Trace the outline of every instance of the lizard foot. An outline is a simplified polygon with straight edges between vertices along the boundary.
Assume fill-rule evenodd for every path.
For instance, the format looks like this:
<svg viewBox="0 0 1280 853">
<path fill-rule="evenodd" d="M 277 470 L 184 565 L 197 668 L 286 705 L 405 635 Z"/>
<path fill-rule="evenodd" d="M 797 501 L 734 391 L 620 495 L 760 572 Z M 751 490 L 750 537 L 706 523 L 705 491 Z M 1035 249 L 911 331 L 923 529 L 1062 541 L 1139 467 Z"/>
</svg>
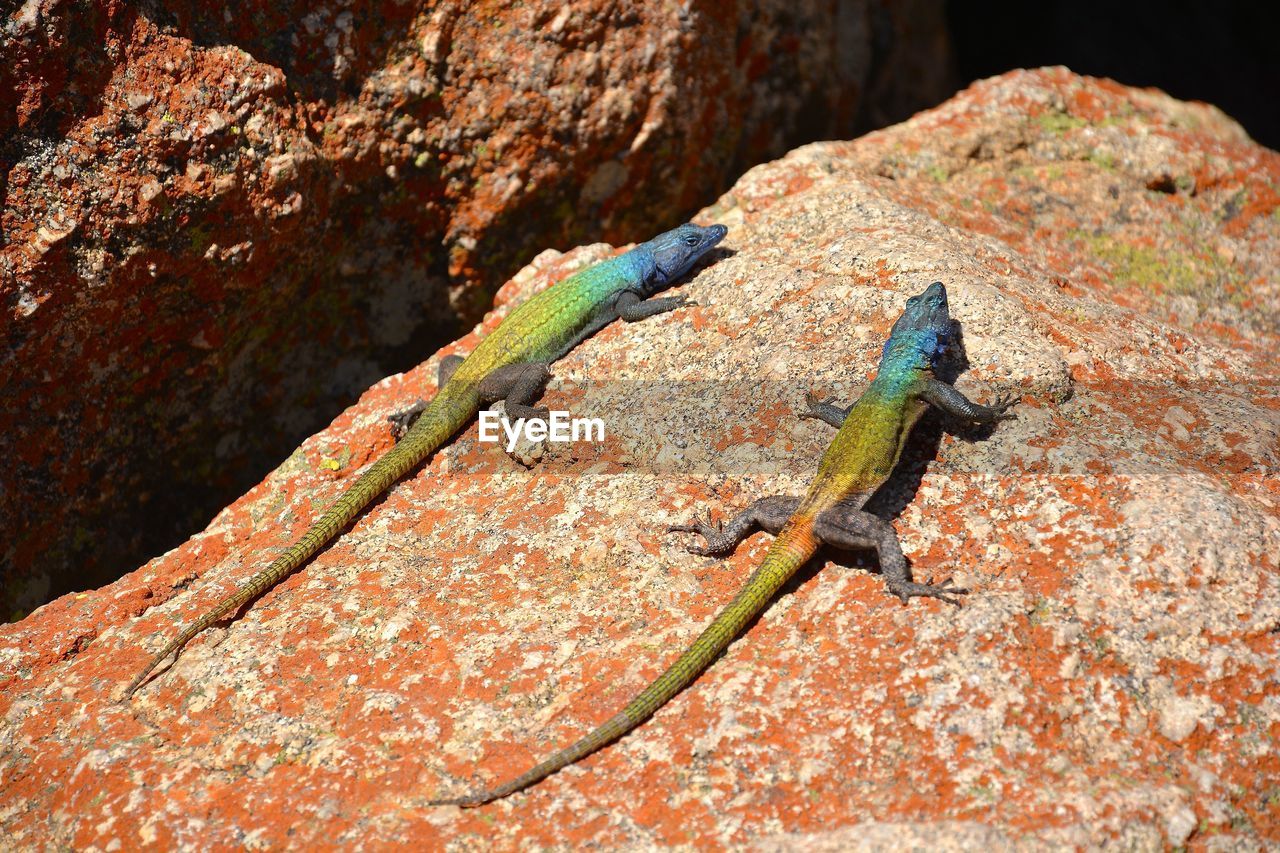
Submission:
<svg viewBox="0 0 1280 853">
<path fill-rule="evenodd" d="M 402 440 L 429 404 L 419 399 L 414 405 L 390 415 L 386 418 L 392 425 L 391 429 L 394 439 L 398 442 Z"/>
<path fill-rule="evenodd" d="M 706 541 L 706 546 L 692 545 L 686 546 L 686 550 L 691 553 L 702 556 L 711 556 L 724 553 L 732 549 L 734 544 L 724 531 L 721 523 L 712 524 L 709 515 L 706 520 L 696 517 L 690 523 L 670 526 L 667 532 L 691 532 L 702 536 Z"/>
<path fill-rule="evenodd" d="M 1010 393 L 1000 396 L 992 407 L 997 413 L 996 420 L 1010 420 L 1017 419 L 1016 413 L 1006 411 L 1021 401 L 1021 395 L 1014 393 Z"/>
<path fill-rule="evenodd" d="M 810 390 L 806 395 L 807 410 L 799 413 L 800 419 L 817 419 L 837 428 L 841 427 L 851 408 L 842 407 L 836 403 L 834 398 L 830 397 L 821 398 Z"/>
<path fill-rule="evenodd" d="M 545 457 L 549 442 L 547 438 L 532 441 L 521 432 L 513 447 L 508 444 L 507 429 L 515 429 L 508 416 L 508 404 L 504 401 L 500 401 L 491 408 L 500 414 L 503 420 L 507 424 L 501 432 L 503 445 L 510 457 L 527 468 L 531 468 Z M 521 407 L 544 421 L 548 416 L 548 410 L 544 408 Z"/>
<path fill-rule="evenodd" d="M 927 583 L 919 583 L 908 581 L 901 581 L 889 584 L 891 593 L 895 594 L 906 604 L 911 597 L 932 597 L 957 607 L 961 602 L 957 596 L 968 594 L 969 589 L 953 586 L 951 578 L 936 584 L 931 577 Z"/>
<path fill-rule="evenodd" d="M 821 397 L 811 390 L 806 392 L 805 400 L 808 410 L 800 413 L 800 418 L 806 418 L 821 419 L 820 410 L 826 407 L 831 407 L 836 405 L 834 397 Z"/>
</svg>

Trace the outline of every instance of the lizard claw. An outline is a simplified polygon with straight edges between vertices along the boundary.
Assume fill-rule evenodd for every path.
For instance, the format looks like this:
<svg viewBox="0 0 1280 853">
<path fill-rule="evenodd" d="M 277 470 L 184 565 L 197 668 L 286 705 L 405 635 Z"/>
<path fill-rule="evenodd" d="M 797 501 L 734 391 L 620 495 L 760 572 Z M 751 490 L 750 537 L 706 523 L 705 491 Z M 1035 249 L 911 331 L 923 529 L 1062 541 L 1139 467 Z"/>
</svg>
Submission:
<svg viewBox="0 0 1280 853">
<path fill-rule="evenodd" d="M 503 400 L 490 407 L 491 411 L 498 412 L 506 430 L 510 435 L 517 423 L 533 419 L 546 420 L 549 416 L 549 408 L 540 406 L 535 407 Z M 535 440 L 530 439 L 522 432 L 515 432 L 518 438 L 514 446 L 507 449 L 507 454 L 521 465 L 530 468 L 543 459 L 547 452 L 548 442 L 546 438 Z"/>
<path fill-rule="evenodd" d="M 805 401 L 808 409 L 799 414 L 802 419 L 809 418 L 822 419 L 818 412 L 819 407 L 834 405 L 836 400 L 832 397 L 821 397 L 811 390 L 806 392 Z"/>
<path fill-rule="evenodd" d="M 547 420 L 550 415 L 549 407 L 539 406 L 527 406 L 509 403 L 505 403 L 501 413 L 504 420 L 511 424 L 515 421 L 532 419 Z"/>
<path fill-rule="evenodd" d="M 919 583 L 908 581 L 902 581 L 890 584 L 890 591 L 898 596 L 905 605 L 911 597 L 932 597 L 954 606 L 959 606 L 961 602 L 958 596 L 969 594 L 969 589 L 954 586 L 951 577 L 937 584 L 932 577 L 925 583 Z"/>
<path fill-rule="evenodd" d="M 1021 401 L 1021 396 L 1015 393 L 1010 393 L 1000 396 L 992 407 L 997 413 L 997 420 L 1008 420 L 1017 419 L 1017 414 L 1006 411 Z"/>
<path fill-rule="evenodd" d="M 402 440 L 429 404 L 419 399 L 414 405 L 387 416 L 386 420 L 390 422 L 392 435 L 396 442 Z"/>
<path fill-rule="evenodd" d="M 695 300 L 683 294 L 676 294 L 665 298 L 669 306 L 668 310 L 697 306 L 699 303 Z"/>
<path fill-rule="evenodd" d="M 713 541 L 722 535 L 722 525 L 718 523 L 712 523 L 709 515 L 705 521 L 696 516 L 690 523 L 670 526 L 667 532 L 691 532 L 702 536 L 707 542 L 706 546 L 692 545 L 686 546 L 686 550 L 691 553 L 702 556 L 709 556 L 717 552 Z"/>
</svg>

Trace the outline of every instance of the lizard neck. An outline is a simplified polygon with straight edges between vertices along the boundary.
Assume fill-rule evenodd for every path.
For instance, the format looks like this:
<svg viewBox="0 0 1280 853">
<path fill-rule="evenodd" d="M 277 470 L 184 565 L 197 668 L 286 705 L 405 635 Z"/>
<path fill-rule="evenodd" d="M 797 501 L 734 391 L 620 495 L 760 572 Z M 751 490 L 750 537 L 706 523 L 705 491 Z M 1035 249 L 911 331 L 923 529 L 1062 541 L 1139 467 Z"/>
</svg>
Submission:
<svg viewBox="0 0 1280 853">
<path fill-rule="evenodd" d="M 932 377 L 933 355 L 920 352 L 913 342 L 896 341 L 892 337 L 887 344 L 876 377 L 864 393 L 863 398 L 869 397 L 889 406 L 906 406 L 915 401 L 928 379 Z"/>
</svg>

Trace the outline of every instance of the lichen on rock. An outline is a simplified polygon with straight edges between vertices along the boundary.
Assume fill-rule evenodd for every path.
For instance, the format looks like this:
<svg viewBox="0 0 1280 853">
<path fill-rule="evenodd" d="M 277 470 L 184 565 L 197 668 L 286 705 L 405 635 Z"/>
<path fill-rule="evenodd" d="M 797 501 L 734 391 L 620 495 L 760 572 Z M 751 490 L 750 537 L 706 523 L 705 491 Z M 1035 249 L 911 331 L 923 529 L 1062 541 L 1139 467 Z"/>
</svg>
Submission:
<svg viewBox="0 0 1280 853">
<path fill-rule="evenodd" d="M 0 826 L 14 845 L 191 847 L 312 844 L 814 848 L 885 844 L 1155 848 L 1196 843 L 1249 850 L 1279 844 L 1276 674 L 1280 640 L 1276 269 L 1280 269 L 1280 224 L 1268 188 L 1280 184 L 1280 155 L 1255 145 L 1216 110 L 1050 68 L 995 77 L 904 123 L 853 141 L 812 144 L 750 171 L 700 217 L 728 224 L 731 251 L 681 288 L 699 304 L 637 324 L 607 328 L 557 364 L 543 404 L 605 419 L 606 442 L 550 451 L 528 470 L 468 431 L 392 490 L 329 548 L 216 636 L 202 637 L 126 705 L 117 695 L 159 641 L 291 541 L 389 441 L 382 418 L 432 386 L 437 359 L 382 382 L 188 542 L 99 592 L 62 598 L 0 633 Z M 935 278 L 947 282 L 968 361 L 956 384 L 978 401 L 1017 391 L 1018 418 L 986 434 L 949 433 L 936 415 L 918 425 L 898 474 L 872 505 L 893 522 L 917 576 L 949 576 L 973 591 L 962 608 L 893 599 L 863 556 L 824 553 L 701 678 L 627 738 L 522 794 L 477 811 L 429 808 L 427 799 L 512 775 L 607 717 L 671 661 L 741 585 L 767 548 L 760 534 L 723 562 L 691 557 L 663 528 L 709 509 L 721 516 L 764 494 L 802 492 L 832 432 L 797 415 L 808 389 L 850 400 L 867 380 L 904 298 Z M 545 255 L 502 290 L 499 308 L 446 352 L 467 352 L 510 306 L 604 248 Z"/>
</svg>

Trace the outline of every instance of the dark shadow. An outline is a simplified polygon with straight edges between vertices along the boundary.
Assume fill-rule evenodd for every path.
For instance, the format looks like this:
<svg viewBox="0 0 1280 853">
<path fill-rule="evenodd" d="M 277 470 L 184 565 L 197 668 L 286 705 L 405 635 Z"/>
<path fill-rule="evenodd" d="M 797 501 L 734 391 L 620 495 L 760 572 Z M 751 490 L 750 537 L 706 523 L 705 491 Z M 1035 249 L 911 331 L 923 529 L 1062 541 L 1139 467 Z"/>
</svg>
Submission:
<svg viewBox="0 0 1280 853">
<path fill-rule="evenodd" d="M 1155 86 L 1178 98 L 1199 100 L 1214 104 L 1240 122 L 1254 139 L 1272 148 L 1280 148 L 1280 111 L 1275 104 L 1275 92 L 1280 89 L 1280 63 L 1274 59 L 1275 4 L 1228 0 L 1212 3 L 1178 0 L 1117 3 L 1104 0 L 1080 0 L 1031 3 L 1009 0 L 978 4 L 951 0 L 945 9 L 959 75 L 964 82 L 991 76 L 1016 68 L 1063 64 L 1076 73 L 1111 78 L 1130 86 Z"/>
<path fill-rule="evenodd" d="M 733 257 L 737 254 L 737 250 L 722 245 L 714 248 L 701 258 L 684 278 L 674 286 L 678 287 L 687 282 L 700 271 L 713 265 L 722 260 Z"/>
</svg>

